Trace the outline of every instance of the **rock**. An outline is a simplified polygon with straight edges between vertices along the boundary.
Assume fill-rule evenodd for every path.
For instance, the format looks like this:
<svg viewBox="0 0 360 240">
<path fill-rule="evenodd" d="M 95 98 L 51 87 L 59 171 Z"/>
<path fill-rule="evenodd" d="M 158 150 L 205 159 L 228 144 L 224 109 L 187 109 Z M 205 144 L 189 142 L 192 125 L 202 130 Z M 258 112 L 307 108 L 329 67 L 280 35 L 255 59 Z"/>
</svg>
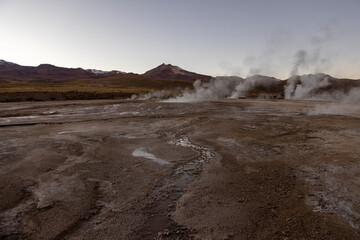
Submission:
<svg viewBox="0 0 360 240">
<path fill-rule="evenodd" d="M 274 150 L 272 151 L 274 151 L 279 154 L 283 153 L 282 152 L 280 148 L 276 147 L 272 149 Z"/>
<path fill-rule="evenodd" d="M 165 230 L 162 235 L 165 236 L 169 236 L 171 233 L 169 229 L 165 229 Z"/>
</svg>

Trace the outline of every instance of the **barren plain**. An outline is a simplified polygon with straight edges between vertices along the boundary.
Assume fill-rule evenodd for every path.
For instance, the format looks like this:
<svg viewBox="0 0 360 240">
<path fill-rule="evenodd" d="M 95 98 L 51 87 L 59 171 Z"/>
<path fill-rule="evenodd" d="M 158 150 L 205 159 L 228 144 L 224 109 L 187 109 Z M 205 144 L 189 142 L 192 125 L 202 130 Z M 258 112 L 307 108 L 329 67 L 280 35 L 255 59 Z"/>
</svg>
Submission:
<svg viewBox="0 0 360 240">
<path fill-rule="evenodd" d="M 0 239 L 360 239 L 360 108 L 358 104 L 341 104 L 307 101 L 240 99 L 182 103 L 147 101 L 105 100 L 50 102 L 0 103 Z"/>
</svg>

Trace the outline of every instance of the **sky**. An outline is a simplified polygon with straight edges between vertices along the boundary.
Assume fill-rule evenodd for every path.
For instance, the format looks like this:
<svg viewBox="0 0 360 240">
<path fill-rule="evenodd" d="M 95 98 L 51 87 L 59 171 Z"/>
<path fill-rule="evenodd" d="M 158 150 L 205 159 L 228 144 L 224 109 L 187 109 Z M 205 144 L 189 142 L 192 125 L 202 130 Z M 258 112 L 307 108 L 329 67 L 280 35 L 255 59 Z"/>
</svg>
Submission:
<svg viewBox="0 0 360 240">
<path fill-rule="evenodd" d="M 296 72 L 302 74 L 324 72 L 337 77 L 360 78 L 360 0 L 205 0 L 61 0 L 0 0 L 0 59 L 24 65 L 33 66 L 45 63 L 66 67 L 77 67 L 142 73 L 163 63 L 169 63 L 187 70 L 214 76 L 223 75 L 235 75 L 243 77 L 256 74 L 267 75 L 285 79 L 294 71 L 300 52 L 304 58 Z"/>
</svg>

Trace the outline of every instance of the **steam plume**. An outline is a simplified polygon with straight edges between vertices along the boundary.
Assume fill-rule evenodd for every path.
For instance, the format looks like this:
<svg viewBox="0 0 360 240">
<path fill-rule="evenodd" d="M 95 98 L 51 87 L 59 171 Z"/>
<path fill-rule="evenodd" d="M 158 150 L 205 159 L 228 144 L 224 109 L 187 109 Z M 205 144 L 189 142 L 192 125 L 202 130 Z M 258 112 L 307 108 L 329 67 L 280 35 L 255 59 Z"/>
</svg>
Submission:
<svg viewBox="0 0 360 240">
<path fill-rule="evenodd" d="M 285 99 L 295 99 L 299 100 L 300 99 L 309 100 L 314 99 L 318 96 L 317 91 L 328 86 L 329 84 L 329 76 L 328 76 L 324 74 L 308 74 L 310 75 L 294 76 L 290 77 L 288 80 L 287 84 L 284 89 Z"/>
<path fill-rule="evenodd" d="M 249 91 L 255 88 L 259 88 L 268 89 L 272 87 L 280 81 L 274 78 L 271 78 L 257 75 L 245 79 L 238 77 L 234 76 L 230 77 L 217 77 L 208 82 L 195 81 L 194 85 L 194 89 L 185 91 L 178 96 L 174 98 L 169 99 L 168 101 L 175 102 L 184 102 L 206 100 L 226 98 L 237 98 L 246 97 Z"/>
<path fill-rule="evenodd" d="M 295 60 L 293 68 L 291 72 L 291 76 L 293 76 L 298 75 L 299 69 L 299 68 L 307 62 L 307 52 L 304 50 L 300 50 L 296 52 L 295 56 Z"/>
<path fill-rule="evenodd" d="M 287 81 L 284 91 L 285 99 L 308 100 L 314 100 L 327 101 L 349 103 L 360 103 L 360 87 L 357 88 L 355 82 L 352 83 L 346 82 L 343 80 L 333 78 L 328 75 L 322 74 L 308 74 L 310 75 L 294 76 L 290 77 Z M 359 86 L 360 84 L 356 84 Z"/>
</svg>

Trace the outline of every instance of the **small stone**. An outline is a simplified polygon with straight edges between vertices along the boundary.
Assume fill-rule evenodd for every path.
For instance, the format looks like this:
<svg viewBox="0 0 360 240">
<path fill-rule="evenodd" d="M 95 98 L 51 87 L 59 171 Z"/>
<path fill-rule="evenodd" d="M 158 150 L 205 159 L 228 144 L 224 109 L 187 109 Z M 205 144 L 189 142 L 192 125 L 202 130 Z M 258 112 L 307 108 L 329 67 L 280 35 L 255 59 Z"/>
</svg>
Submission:
<svg viewBox="0 0 360 240">
<path fill-rule="evenodd" d="M 163 233 L 163 236 L 169 236 L 170 234 L 170 230 L 169 229 L 165 229 Z"/>
<path fill-rule="evenodd" d="M 281 154 L 282 152 L 280 148 L 276 147 L 272 149 L 276 152 L 276 153 Z"/>
</svg>

